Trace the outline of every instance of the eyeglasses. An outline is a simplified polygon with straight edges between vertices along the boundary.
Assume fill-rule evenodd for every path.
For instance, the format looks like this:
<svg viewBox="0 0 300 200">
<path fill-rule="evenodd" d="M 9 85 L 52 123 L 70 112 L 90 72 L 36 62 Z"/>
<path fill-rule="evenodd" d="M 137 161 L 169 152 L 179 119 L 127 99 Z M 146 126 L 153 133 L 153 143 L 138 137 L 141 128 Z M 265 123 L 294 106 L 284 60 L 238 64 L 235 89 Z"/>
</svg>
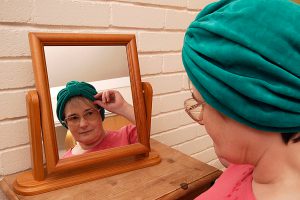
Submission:
<svg viewBox="0 0 300 200">
<path fill-rule="evenodd" d="M 185 99 L 184 104 L 185 110 L 186 112 L 192 119 L 200 124 L 202 124 L 203 116 L 203 106 L 205 103 L 205 101 L 201 102 L 196 101 L 194 98 L 191 98 L 186 100 Z"/>
<path fill-rule="evenodd" d="M 64 119 L 63 123 L 65 123 L 69 128 L 69 126 L 76 127 L 74 126 L 79 126 L 81 120 L 81 116 L 77 115 L 72 115 Z M 84 113 L 82 117 L 87 121 L 92 121 L 96 120 L 99 116 L 99 110 L 95 109 L 92 109 L 88 110 Z"/>
</svg>

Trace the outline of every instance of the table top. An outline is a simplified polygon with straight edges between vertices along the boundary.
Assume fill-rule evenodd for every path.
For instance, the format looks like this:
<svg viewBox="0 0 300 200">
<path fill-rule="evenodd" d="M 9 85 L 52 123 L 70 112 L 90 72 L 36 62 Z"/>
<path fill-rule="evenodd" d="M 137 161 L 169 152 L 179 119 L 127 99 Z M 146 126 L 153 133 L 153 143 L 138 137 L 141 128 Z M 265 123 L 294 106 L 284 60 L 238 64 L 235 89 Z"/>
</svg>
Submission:
<svg viewBox="0 0 300 200">
<path fill-rule="evenodd" d="M 161 143 L 151 139 L 151 148 L 159 154 L 162 160 L 160 164 L 104 178 L 45 193 L 32 196 L 26 196 L 16 195 L 12 189 L 12 184 L 18 174 L 15 174 L 7 176 L 0 182 L 0 187 L 10 199 L 23 200 L 55 200 L 80 199 L 84 200 L 88 199 L 93 200 L 106 199 L 140 199 L 144 200 L 161 199 L 192 199 L 208 188 L 211 184 L 222 172 L 219 170 L 202 162 L 184 154 Z"/>
</svg>

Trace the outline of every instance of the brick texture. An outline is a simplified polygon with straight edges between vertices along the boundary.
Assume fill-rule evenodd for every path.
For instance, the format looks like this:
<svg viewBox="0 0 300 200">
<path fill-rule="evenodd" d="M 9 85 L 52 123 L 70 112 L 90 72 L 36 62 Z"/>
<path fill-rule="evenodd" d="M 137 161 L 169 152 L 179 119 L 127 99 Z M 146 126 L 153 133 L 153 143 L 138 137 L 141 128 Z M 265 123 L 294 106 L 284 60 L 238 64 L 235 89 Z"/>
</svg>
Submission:
<svg viewBox="0 0 300 200">
<path fill-rule="evenodd" d="M 33 0 L 1 0 L 1 4 L 0 21 L 3 22 L 20 22 L 18 23 L 25 22 L 29 22 L 31 19 L 31 15 L 33 7 Z"/>
<path fill-rule="evenodd" d="M 164 24 L 165 12 L 163 9 L 155 8 L 148 8 L 143 6 L 121 5 L 117 4 L 113 4 L 112 7 L 112 25 L 115 26 L 129 27 L 140 28 L 163 28 Z"/>
<path fill-rule="evenodd" d="M 0 62 L 0 68 L 1 66 L 0 76 L 0 89 L 7 89 L 23 87 L 30 87 L 34 86 L 34 79 L 33 75 L 32 64 L 30 60 L 21 61 L 16 61 L 12 60 L 8 61 Z"/>
<path fill-rule="evenodd" d="M 191 9 L 199 10 L 203 8 L 207 5 L 211 3 L 215 2 L 215 0 L 188 0 L 188 2 L 187 6 L 190 10 Z"/>
<path fill-rule="evenodd" d="M 17 117 L 22 117 L 26 116 L 26 106 L 25 101 L 26 91 L 22 90 L 21 91 L 1 92 L 0 93 L 0 109 L 1 111 L 0 116 L 0 120 L 7 119 L 11 119 Z"/>
<path fill-rule="evenodd" d="M 148 55 L 144 56 L 139 56 L 139 60 L 141 75 L 147 75 L 160 74 L 162 71 L 163 60 L 163 56 L 159 55 Z"/>
<path fill-rule="evenodd" d="M 182 8 L 186 7 L 187 3 L 185 0 L 120 0 L 118 1 L 127 2 L 140 3 L 144 4 L 148 4 L 158 6 L 156 5 L 161 6 L 167 6 L 182 7 Z"/>
<path fill-rule="evenodd" d="M 171 10 L 167 10 L 166 17 L 166 23 L 165 27 L 168 29 L 176 29 L 185 30 L 194 19 L 196 15 L 197 14 L 193 12 L 179 11 Z"/>
<path fill-rule="evenodd" d="M 181 91 L 183 83 L 182 76 L 181 74 L 173 74 L 169 75 L 163 75 L 159 76 L 142 78 L 143 81 L 150 82 L 153 88 L 153 91 L 154 95 L 167 93 L 170 92 L 177 92 Z"/>
<path fill-rule="evenodd" d="M 2 168 L 3 175 L 4 174 L 11 174 L 15 172 L 16 171 L 20 171 L 24 169 L 28 169 L 31 165 L 30 154 L 30 149 L 29 145 L 25 145 L 27 146 L 18 147 L 3 151 L 0 152 L 0 168 Z"/>
<path fill-rule="evenodd" d="M 29 56 L 30 54 L 29 44 L 28 39 L 28 30 L 25 30 L 21 28 L 15 28 L 3 26 L 0 30 L 0 44 L 1 42 L 0 51 L 0 58 L 3 57 L 12 57 L 25 56 Z"/>
<path fill-rule="evenodd" d="M 110 19 L 110 8 L 109 4 L 105 4 L 95 1 L 71 1 L 49 0 L 45 0 L 41 1 L 35 1 L 35 4 L 32 16 L 33 23 L 41 24 L 54 25 L 85 26 L 108 27 Z"/>
<path fill-rule="evenodd" d="M 1 122 L 0 124 L 1 128 L 0 141 L 0 150 L 3 149 L 30 143 L 29 142 L 29 138 L 27 124 L 28 123 L 27 120 L 23 119 L 19 120 L 15 120 L 8 122 Z"/>
<path fill-rule="evenodd" d="M 148 32 L 143 33 L 145 32 L 139 34 L 139 40 L 140 38 L 139 47 L 139 51 L 143 52 L 168 51 L 180 51 L 182 47 L 184 33 L 163 32 Z"/>
<path fill-rule="evenodd" d="M 164 73 L 173 72 L 183 72 L 184 70 L 184 69 L 181 58 L 181 54 L 172 54 L 170 55 L 165 55 L 164 58 L 163 71 Z"/>
</svg>

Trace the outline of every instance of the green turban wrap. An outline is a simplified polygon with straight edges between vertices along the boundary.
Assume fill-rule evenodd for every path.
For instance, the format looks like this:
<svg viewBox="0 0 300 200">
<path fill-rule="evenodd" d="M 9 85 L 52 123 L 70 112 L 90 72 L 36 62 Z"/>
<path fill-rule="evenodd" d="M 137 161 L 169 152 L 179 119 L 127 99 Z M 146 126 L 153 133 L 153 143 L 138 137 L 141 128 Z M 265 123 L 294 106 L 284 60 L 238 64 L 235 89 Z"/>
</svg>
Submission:
<svg viewBox="0 0 300 200">
<path fill-rule="evenodd" d="M 67 128 L 66 124 L 64 122 L 63 124 L 64 116 L 64 111 L 66 103 L 73 97 L 77 96 L 81 96 L 86 98 L 92 101 L 92 102 L 95 100 L 94 95 L 98 94 L 97 93 L 96 89 L 90 84 L 85 82 L 71 81 L 67 83 L 65 88 L 64 88 L 58 93 L 57 98 L 57 104 L 56 113 L 59 120 L 62 125 Z M 103 122 L 104 119 L 104 108 L 97 106 L 99 107 L 101 116 Z"/>
<path fill-rule="evenodd" d="M 287 0 L 222 0 L 209 5 L 199 13 L 186 31 L 182 53 L 183 64 L 192 83 L 201 94 L 206 102 L 220 112 L 241 123 L 257 129 L 276 132 L 300 132 L 300 12 L 300 5 Z"/>
</svg>

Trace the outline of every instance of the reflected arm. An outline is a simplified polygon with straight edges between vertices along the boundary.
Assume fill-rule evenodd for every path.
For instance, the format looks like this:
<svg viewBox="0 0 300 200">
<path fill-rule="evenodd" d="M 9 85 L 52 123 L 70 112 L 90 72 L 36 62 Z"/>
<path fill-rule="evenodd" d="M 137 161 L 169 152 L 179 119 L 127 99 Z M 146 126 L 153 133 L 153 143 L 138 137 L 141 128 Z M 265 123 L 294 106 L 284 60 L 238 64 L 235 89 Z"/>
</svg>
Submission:
<svg viewBox="0 0 300 200">
<path fill-rule="evenodd" d="M 117 113 L 128 119 L 131 123 L 136 124 L 134 112 L 134 110 L 133 106 L 129 104 L 126 101 L 127 106 L 126 104 L 123 109 L 119 110 L 123 112 Z"/>
</svg>

